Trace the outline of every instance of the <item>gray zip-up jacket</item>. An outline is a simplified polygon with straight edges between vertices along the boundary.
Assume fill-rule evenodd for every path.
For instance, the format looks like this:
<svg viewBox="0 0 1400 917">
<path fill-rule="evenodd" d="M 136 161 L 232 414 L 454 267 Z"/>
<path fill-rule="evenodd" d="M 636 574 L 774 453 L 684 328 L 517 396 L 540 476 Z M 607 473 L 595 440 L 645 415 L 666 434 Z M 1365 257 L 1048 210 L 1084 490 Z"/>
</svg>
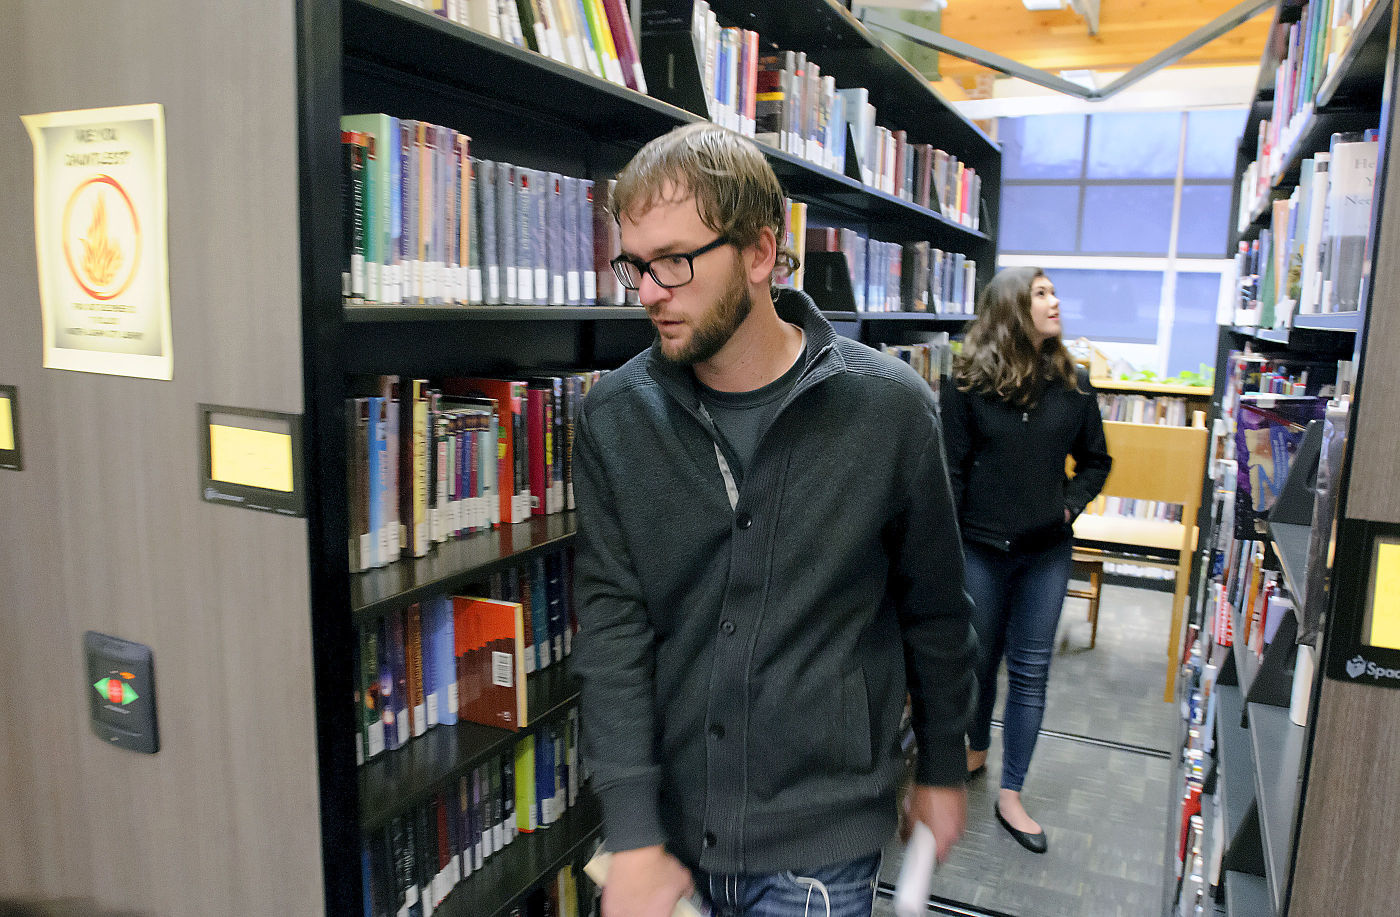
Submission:
<svg viewBox="0 0 1400 917">
<path fill-rule="evenodd" d="M 580 629 L 573 662 L 583 681 L 584 751 L 603 810 L 604 836 L 612 850 L 664 843 L 687 864 L 714 873 L 761 873 L 814 868 L 874 853 L 895 831 L 901 719 L 906 689 L 912 694 L 920 783 L 959 786 L 965 776 L 964 729 L 974 693 L 972 632 L 960 544 L 934 402 L 928 386 L 905 363 L 837 335 L 805 294 L 783 293 L 777 310 L 806 331 L 809 363 L 759 442 L 732 507 L 715 448 L 729 449 L 701 409 L 691 370 L 668 363 L 653 348 L 602 379 L 585 399 L 576 429 L 574 482 L 579 516 L 575 584 Z"/>
</svg>

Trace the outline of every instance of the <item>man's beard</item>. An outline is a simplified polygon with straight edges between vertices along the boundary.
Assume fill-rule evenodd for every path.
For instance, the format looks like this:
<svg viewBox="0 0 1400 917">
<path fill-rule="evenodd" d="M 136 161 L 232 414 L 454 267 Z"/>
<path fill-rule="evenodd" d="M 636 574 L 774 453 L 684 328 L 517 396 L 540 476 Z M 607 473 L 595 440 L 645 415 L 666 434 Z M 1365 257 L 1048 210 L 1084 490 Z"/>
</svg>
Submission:
<svg viewBox="0 0 1400 917">
<path fill-rule="evenodd" d="M 661 351 L 663 356 L 672 363 L 683 365 L 692 365 L 704 362 L 715 356 L 731 338 L 750 313 L 752 306 L 752 298 L 743 274 L 736 269 L 733 280 L 722 296 L 695 325 L 690 340 L 673 354 L 667 354 L 664 345 Z"/>
</svg>

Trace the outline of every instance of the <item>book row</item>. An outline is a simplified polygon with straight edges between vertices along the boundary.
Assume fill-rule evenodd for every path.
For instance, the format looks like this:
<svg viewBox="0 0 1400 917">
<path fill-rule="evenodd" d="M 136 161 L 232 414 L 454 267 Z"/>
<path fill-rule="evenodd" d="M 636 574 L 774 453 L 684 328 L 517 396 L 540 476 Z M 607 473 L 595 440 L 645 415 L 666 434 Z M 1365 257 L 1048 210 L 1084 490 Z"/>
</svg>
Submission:
<svg viewBox="0 0 1400 917">
<path fill-rule="evenodd" d="M 942 379 L 947 377 L 952 371 L 953 346 L 946 331 L 929 334 L 931 340 L 910 344 L 880 344 L 879 349 L 908 363 L 930 386 L 936 397 L 939 392 Z"/>
<path fill-rule="evenodd" d="M 346 410 L 347 462 L 350 533 L 348 550 L 351 572 L 360 572 L 405 558 L 426 556 L 435 543 L 573 508 L 571 447 L 577 408 L 602 371 L 566 371 L 522 379 L 448 378 L 437 381 L 381 376 L 353 380 Z"/>
<path fill-rule="evenodd" d="M 527 678 L 570 656 L 578 622 L 572 604 L 572 553 L 566 550 L 534 556 L 462 595 L 440 595 L 389 613 L 361 627 L 357 647 L 355 701 L 360 712 L 357 757 L 360 764 L 386 751 L 396 750 L 433 728 L 463 721 L 515 731 L 531 725 Z"/>
<path fill-rule="evenodd" d="M 626 292 L 614 280 L 609 261 L 620 252 L 616 223 L 606 212 L 608 181 L 595 193 L 594 181 L 470 156 L 470 137 L 446 127 L 379 114 L 342 116 L 344 230 L 347 261 L 343 267 L 342 290 L 346 304 L 624 304 Z"/>
<path fill-rule="evenodd" d="M 577 802 L 586 778 L 581 773 L 578 742 L 579 724 L 576 707 L 558 722 L 518 739 L 511 750 L 458 777 L 411 812 L 394 816 L 382 830 L 370 833 L 363 841 L 362 856 L 366 913 L 374 915 L 432 914 L 461 883 L 469 883 L 493 858 L 523 835 L 546 830 Z M 571 913 L 579 913 L 575 902 Z"/>
<path fill-rule="evenodd" d="M 971 315 L 975 304 L 977 262 L 963 254 L 934 248 L 928 241 L 890 243 L 868 238 L 848 228 L 812 226 L 805 227 L 805 205 L 794 203 L 788 225 L 788 245 L 805 262 L 810 252 L 839 252 L 843 254 L 856 312 L 925 312 L 941 314 Z M 795 275 L 793 286 L 804 289 L 806 267 Z"/>
<path fill-rule="evenodd" d="M 877 111 L 864 87 L 837 88 L 834 76 L 823 74 L 819 63 L 803 51 L 780 49 L 749 29 L 722 26 L 707 0 L 678 0 L 647 5 L 642 14 L 642 41 L 645 54 L 650 40 L 688 31 L 711 120 L 832 171 L 846 173 L 847 157 L 854 154 L 861 180 L 867 185 L 925 207 L 974 230 L 980 227 L 980 177 L 954 155 L 925 143 L 910 143 L 905 129 L 893 129 L 877 124 Z"/>
<path fill-rule="evenodd" d="M 1299 181 L 1288 198 L 1271 203 L 1268 224 L 1251 243 L 1240 241 L 1235 261 L 1239 296 L 1236 323 L 1269 328 L 1291 326 L 1294 314 L 1357 311 L 1360 303 L 1370 231 L 1379 148 L 1374 131 L 1332 134 L 1328 153 L 1319 153 L 1301 164 Z"/>
<path fill-rule="evenodd" d="M 1269 39 L 1273 54 L 1279 61 L 1275 68 L 1273 98 L 1270 118 L 1260 123 L 1256 158 L 1261 165 L 1254 170 L 1245 200 L 1250 200 L 1252 209 L 1268 197 L 1268 192 L 1303 128 L 1314 115 L 1317 93 L 1351 42 L 1353 32 L 1370 4 L 1370 0 L 1307 0 L 1300 5 L 1297 22 L 1276 23 Z"/>
<path fill-rule="evenodd" d="M 602 79 L 645 93 L 646 85 L 625 0 L 399 0 L 407 5 L 422 9 L 510 44 L 533 51 Z"/>
<path fill-rule="evenodd" d="M 1097 396 L 1102 420 L 1107 421 L 1126 422 L 1185 427 L 1190 425 L 1190 412 L 1186 398 L 1170 396 L 1150 396 L 1138 394 L 1113 394 L 1100 392 Z"/>
<path fill-rule="evenodd" d="M 1262 658 L 1264 651 L 1272 642 L 1284 617 L 1295 609 L 1293 600 L 1279 571 L 1266 568 L 1265 541 L 1253 539 L 1238 539 L 1227 537 L 1224 545 L 1218 544 L 1212 556 L 1214 578 L 1209 587 L 1210 607 L 1214 609 L 1213 634 L 1217 643 L 1252 653 L 1256 660 Z M 1238 613 L 1241 632 L 1235 633 L 1234 617 Z M 1228 506 L 1221 511 L 1228 514 Z"/>
</svg>

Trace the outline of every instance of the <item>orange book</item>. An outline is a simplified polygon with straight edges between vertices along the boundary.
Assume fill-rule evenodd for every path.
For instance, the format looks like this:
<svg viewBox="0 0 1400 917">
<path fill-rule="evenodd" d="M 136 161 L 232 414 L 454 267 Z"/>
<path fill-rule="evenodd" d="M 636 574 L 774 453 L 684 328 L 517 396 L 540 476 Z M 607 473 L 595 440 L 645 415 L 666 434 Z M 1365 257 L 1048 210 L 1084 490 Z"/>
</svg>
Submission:
<svg viewBox="0 0 1400 917">
<path fill-rule="evenodd" d="M 458 664 L 465 678 L 475 682 L 463 695 L 459 690 L 459 718 L 484 725 L 514 730 L 528 726 L 523 608 L 519 602 L 456 595 L 453 599 L 454 624 L 466 623 L 465 654 Z"/>
</svg>

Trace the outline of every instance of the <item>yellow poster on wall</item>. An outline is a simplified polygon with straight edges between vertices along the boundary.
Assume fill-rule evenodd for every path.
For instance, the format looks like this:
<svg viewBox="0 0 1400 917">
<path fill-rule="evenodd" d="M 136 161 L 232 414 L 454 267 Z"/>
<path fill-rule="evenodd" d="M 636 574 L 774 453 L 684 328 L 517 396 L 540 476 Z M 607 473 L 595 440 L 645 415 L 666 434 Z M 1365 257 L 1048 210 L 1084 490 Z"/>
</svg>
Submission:
<svg viewBox="0 0 1400 917">
<path fill-rule="evenodd" d="M 166 150 L 162 105 L 155 103 L 22 116 L 33 146 L 35 167 L 35 231 L 45 367 L 168 380 L 172 378 L 173 362 L 168 275 Z"/>
</svg>

